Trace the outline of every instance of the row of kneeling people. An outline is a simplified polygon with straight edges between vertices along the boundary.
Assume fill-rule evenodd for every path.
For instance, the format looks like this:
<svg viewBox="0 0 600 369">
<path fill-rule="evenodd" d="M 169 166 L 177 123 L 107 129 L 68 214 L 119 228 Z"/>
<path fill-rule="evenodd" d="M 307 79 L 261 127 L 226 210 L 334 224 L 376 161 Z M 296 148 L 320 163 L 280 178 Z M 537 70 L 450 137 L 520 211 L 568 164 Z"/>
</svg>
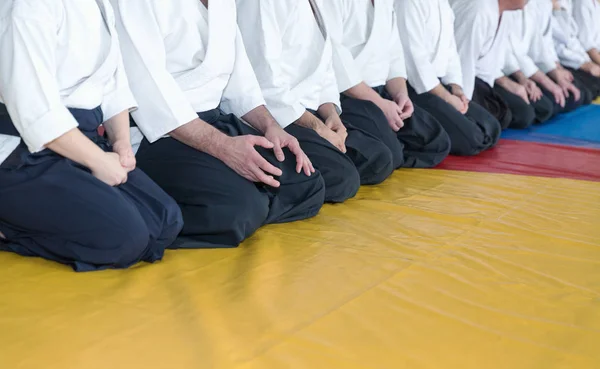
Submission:
<svg viewBox="0 0 600 369">
<path fill-rule="evenodd" d="M 600 4 L 596 1 L 491 0 L 5 0 L 0 8 L 0 249 L 28 256 L 37 256 L 67 264 L 79 271 L 127 267 L 140 261 L 159 261 L 167 248 L 235 247 L 264 224 L 289 222 L 316 216 L 324 202 L 343 202 L 355 195 L 360 185 L 380 184 L 398 168 L 425 168 L 437 166 L 448 154 L 475 155 L 496 145 L 504 127 L 524 128 L 591 102 L 600 92 Z M 132 147 L 132 132 L 144 134 L 135 153 Z"/>
</svg>

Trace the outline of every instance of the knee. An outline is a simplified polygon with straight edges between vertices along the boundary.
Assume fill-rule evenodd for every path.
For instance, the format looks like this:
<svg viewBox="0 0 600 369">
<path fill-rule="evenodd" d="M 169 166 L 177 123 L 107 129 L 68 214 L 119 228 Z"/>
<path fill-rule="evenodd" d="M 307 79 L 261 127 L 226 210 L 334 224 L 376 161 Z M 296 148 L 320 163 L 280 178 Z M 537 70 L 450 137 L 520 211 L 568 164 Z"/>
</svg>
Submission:
<svg viewBox="0 0 600 369">
<path fill-rule="evenodd" d="M 440 159 L 435 162 L 434 166 L 439 164 L 444 159 L 449 155 L 452 148 L 452 142 L 450 137 L 444 128 L 440 124 L 440 130 L 438 134 L 432 142 L 431 148 L 434 148 L 435 153 Z"/>
<path fill-rule="evenodd" d="M 161 231 L 159 239 L 162 241 L 161 243 L 168 247 L 172 244 L 180 233 L 183 228 L 184 224 L 183 218 L 181 210 L 179 206 L 174 200 L 169 198 L 169 200 L 164 204 L 163 219 L 163 227 Z"/>
<path fill-rule="evenodd" d="M 220 222 L 227 229 L 225 233 L 226 243 L 232 246 L 237 246 L 257 231 L 265 222 L 269 213 L 269 199 L 257 190 L 255 193 L 247 193 L 231 194 L 229 206 L 225 207 L 221 207 L 222 211 L 215 212 L 215 221 Z"/>
<path fill-rule="evenodd" d="M 325 185 L 325 202 L 332 203 L 341 203 L 355 196 L 360 188 L 361 182 L 360 174 L 350 160 L 342 162 L 343 164 L 325 173 L 322 173 Z"/>
<path fill-rule="evenodd" d="M 526 129 L 532 125 L 536 118 L 536 114 L 534 108 L 530 105 L 524 104 L 518 109 L 511 109 L 512 119 L 510 124 L 510 128 L 519 129 Z"/>
<path fill-rule="evenodd" d="M 536 113 L 536 117 L 535 119 L 536 123 L 542 123 L 547 121 L 552 118 L 555 114 L 555 106 L 554 102 L 544 96 L 536 104 L 535 109 Z M 556 104 L 559 110 L 560 106 Z"/>
<path fill-rule="evenodd" d="M 131 212 L 128 214 L 122 214 L 120 218 L 113 224 L 106 227 L 100 248 L 101 254 L 105 260 L 100 260 L 99 264 L 111 265 L 117 268 L 126 268 L 142 260 L 150 242 L 150 233 L 144 221 L 139 213 Z"/>
<path fill-rule="evenodd" d="M 371 166 L 367 169 L 369 169 L 368 173 L 361 173 L 361 185 L 374 185 L 379 184 L 386 180 L 391 175 L 395 169 L 393 155 L 390 149 L 381 143 L 381 146 L 373 156 L 371 160 Z"/>
</svg>

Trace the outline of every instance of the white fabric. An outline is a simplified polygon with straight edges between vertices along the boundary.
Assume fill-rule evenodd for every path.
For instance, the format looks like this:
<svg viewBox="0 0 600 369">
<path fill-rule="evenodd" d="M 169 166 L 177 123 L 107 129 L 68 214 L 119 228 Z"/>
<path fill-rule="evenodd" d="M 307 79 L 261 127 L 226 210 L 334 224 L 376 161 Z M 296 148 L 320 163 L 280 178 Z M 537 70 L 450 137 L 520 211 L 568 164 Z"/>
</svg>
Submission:
<svg viewBox="0 0 600 369">
<path fill-rule="evenodd" d="M 21 140 L 19 137 L 4 135 L 0 134 L 0 164 L 2 164 L 10 155 L 17 147 L 20 144 Z"/>
<path fill-rule="evenodd" d="M 539 70 L 536 64 L 530 55 L 530 51 L 534 44 L 541 41 L 541 35 L 535 21 L 533 12 L 529 8 L 529 11 L 521 10 L 507 12 L 503 15 L 510 24 L 509 31 L 509 38 L 508 47 L 517 61 L 518 68 L 529 78 Z M 531 2 L 525 6 L 531 8 Z"/>
<path fill-rule="evenodd" d="M 474 90 L 475 78 L 479 78 L 491 86 L 495 84 L 495 80 L 503 76 L 502 69 L 507 59 L 508 22 L 505 21 L 504 17 L 500 18 L 498 0 L 449 0 L 455 15 L 455 34 L 458 52 L 460 56 L 463 75 L 463 89 L 467 98 L 472 98 Z"/>
<path fill-rule="evenodd" d="M 579 26 L 578 38 L 586 51 L 593 49 L 600 50 L 600 3 L 596 0 L 572 0 L 573 5 L 573 16 L 576 22 Z"/>
<path fill-rule="evenodd" d="M 530 0 L 535 6 L 536 21 L 535 25 L 540 28 L 540 40 L 537 47 L 534 46 L 532 53 L 538 66 L 544 73 L 548 73 L 555 69 L 559 60 L 555 47 L 553 36 L 554 20 L 552 16 L 552 12 L 553 6 L 551 1 L 543 0 Z"/>
<path fill-rule="evenodd" d="M 458 54 L 454 30 L 454 13 L 447 0 L 396 0 L 395 5 L 400 33 L 405 52 L 409 82 L 418 94 L 430 91 L 440 83 L 440 79 L 445 85 L 454 84 L 463 87 L 463 77 L 460 57 Z"/>
<path fill-rule="evenodd" d="M 392 0 L 338 0 L 334 1 L 326 0 L 317 0 L 333 44 L 333 55 L 334 65 L 339 91 L 342 92 L 363 82 L 372 87 L 380 86 L 395 78 L 407 78 L 403 48 L 398 31 L 396 17 Z"/>
<path fill-rule="evenodd" d="M 208 9 L 198 0 L 112 0 L 117 16 L 117 28 L 121 38 L 123 55 L 132 90 L 139 103 L 139 109 L 132 114 L 138 126 L 150 142 L 154 142 L 175 129 L 197 118 L 197 113 L 220 107 L 223 111 L 240 117 L 264 103 L 259 86 L 246 54 L 242 39 L 236 24 L 236 10 L 234 0 L 210 1 Z"/>
<path fill-rule="evenodd" d="M 339 94 L 332 62 L 332 44 L 324 26 L 313 12 L 309 0 L 237 0 L 239 14 L 238 23 L 247 47 L 247 52 L 258 78 L 268 109 L 283 128 L 294 122 L 308 109 L 316 110 L 324 103 L 334 103 L 339 110 Z"/>
<path fill-rule="evenodd" d="M 561 10 L 553 10 L 553 39 L 560 63 L 567 67 L 578 69 L 584 64 L 591 61 L 591 60 L 584 47 L 581 43 L 578 37 L 579 32 L 579 28 L 575 20 L 572 15 L 572 5 L 571 0 L 560 0 Z"/>
<path fill-rule="evenodd" d="M 15 126 L 31 152 L 41 151 L 45 145 L 79 125 L 66 108 L 92 109 L 101 106 L 106 121 L 124 110 L 135 108 L 136 103 L 130 91 L 120 56 L 118 41 L 114 27 L 114 15 L 110 4 L 104 0 L 91 1 L 71 0 L 5 0 L 0 7 L 0 101 L 5 104 Z"/>
</svg>

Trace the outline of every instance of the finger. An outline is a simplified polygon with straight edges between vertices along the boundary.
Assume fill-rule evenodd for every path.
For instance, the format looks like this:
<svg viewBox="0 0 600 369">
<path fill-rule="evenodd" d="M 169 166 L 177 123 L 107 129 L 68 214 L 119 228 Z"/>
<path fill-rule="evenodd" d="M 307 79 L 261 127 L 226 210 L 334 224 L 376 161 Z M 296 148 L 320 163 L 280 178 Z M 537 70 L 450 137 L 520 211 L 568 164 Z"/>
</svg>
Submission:
<svg viewBox="0 0 600 369">
<path fill-rule="evenodd" d="M 304 156 L 303 161 L 303 170 L 305 175 L 310 176 L 311 176 L 313 172 L 311 163 L 308 157 Z"/>
<path fill-rule="evenodd" d="M 288 148 L 296 157 L 297 164 L 296 167 L 296 173 L 300 173 L 302 169 L 305 164 L 305 159 L 306 157 L 303 151 L 300 147 L 299 143 L 295 142 L 288 146 Z"/>
<path fill-rule="evenodd" d="M 251 143 L 255 146 L 259 146 L 268 149 L 273 149 L 275 145 L 267 139 L 265 137 L 257 136 L 249 136 L 250 137 L 249 139 Z"/>
<path fill-rule="evenodd" d="M 309 165 L 311 173 L 315 173 L 316 171 L 312 162 L 308 157 L 308 156 L 304 155 L 306 156 L 305 160 Z"/>
<path fill-rule="evenodd" d="M 278 141 L 278 143 L 274 145 L 273 150 L 276 157 L 279 162 L 283 162 L 285 160 L 285 156 L 280 143 Z"/>
<path fill-rule="evenodd" d="M 283 175 L 281 170 L 270 163 L 259 154 L 256 152 L 253 156 L 253 163 L 257 166 L 263 171 L 271 175 L 275 176 L 279 176 Z"/>
<path fill-rule="evenodd" d="M 252 172 L 258 181 L 259 182 L 263 183 L 269 186 L 277 188 L 280 187 L 280 182 L 274 179 L 272 176 L 268 175 L 262 171 L 258 168 L 254 167 L 253 169 L 252 167 Z"/>
<path fill-rule="evenodd" d="M 401 118 L 397 120 L 396 125 L 398 127 L 398 131 L 404 127 L 404 125 L 403 118 L 402 120 Z"/>
</svg>

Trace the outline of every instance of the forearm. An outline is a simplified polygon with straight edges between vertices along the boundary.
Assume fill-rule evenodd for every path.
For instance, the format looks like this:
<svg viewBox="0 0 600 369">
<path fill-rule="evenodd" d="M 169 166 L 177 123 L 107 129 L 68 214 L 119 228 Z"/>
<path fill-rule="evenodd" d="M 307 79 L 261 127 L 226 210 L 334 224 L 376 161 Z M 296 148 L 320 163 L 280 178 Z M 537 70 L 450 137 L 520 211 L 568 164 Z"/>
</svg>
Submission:
<svg viewBox="0 0 600 369">
<path fill-rule="evenodd" d="M 495 83 L 507 90 L 509 90 L 509 91 L 515 87 L 515 85 L 519 85 L 519 84 L 508 77 L 506 75 L 495 80 Z"/>
<path fill-rule="evenodd" d="M 218 158 L 223 149 L 227 144 L 228 136 L 200 119 L 194 119 L 194 120 L 170 132 L 171 137 L 199 151 L 201 151 Z"/>
<path fill-rule="evenodd" d="M 130 142 L 129 115 L 127 111 L 124 111 L 119 114 L 113 117 L 107 121 L 103 123 L 105 130 L 110 142 L 113 144 L 119 141 L 126 142 Z"/>
<path fill-rule="evenodd" d="M 343 92 L 343 94 L 352 98 L 363 100 L 367 100 L 372 102 L 377 103 L 382 100 L 382 97 L 364 82 L 361 83 Z"/>
<path fill-rule="evenodd" d="M 389 94 L 394 98 L 399 95 L 407 95 L 408 93 L 406 81 L 406 79 L 402 78 L 396 78 L 391 80 L 386 83 L 386 89 Z"/>
<path fill-rule="evenodd" d="M 441 84 L 439 84 L 431 90 L 428 92 L 430 93 L 437 96 L 446 101 L 453 95 Z"/>
<path fill-rule="evenodd" d="M 300 126 L 317 131 L 325 126 L 323 122 L 309 111 L 305 111 L 303 115 L 297 120 L 293 123 Z"/>
<path fill-rule="evenodd" d="M 326 103 L 321 105 L 318 109 L 318 113 L 320 117 L 324 120 L 326 120 L 330 117 L 335 115 L 335 117 L 339 115 L 338 111 L 336 107 L 333 103 Z"/>
<path fill-rule="evenodd" d="M 588 55 L 589 55 L 593 62 L 600 65 L 600 51 L 599 51 L 595 48 L 588 51 Z"/>
<path fill-rule="evenodd" d="M 517 71 L 511 75 L 519 84 L 524 85 L 528 80 L 528 79 L 524 74 L 522 71 Z"/>
<path fill-rule="evenodd" d="M 93 167 L 94 163 L 104 155 L 104 151 L 83 134 L 79 129 L 76 128 L 69 131 L 63 135 L 46 145 L 47 148 L 56 153 L 62 156 L 88 168 Z"/>
<path fill-rule="evenodd" d="M 279 125 L 278 123 L 264 105 L 261 105 L 247 113 L 242 118 L 252 126 L 260 132 L 264 134 L 268 129 Z"/>
<path fill-rule="evenodd" d="M 553 81 L 546 75 L 540 71 L 538 71 L 530 78 L 539 85 L 543 87 L 547 90 L 551 90 L 555 85 L 555 82 Z"/>
</svg>

